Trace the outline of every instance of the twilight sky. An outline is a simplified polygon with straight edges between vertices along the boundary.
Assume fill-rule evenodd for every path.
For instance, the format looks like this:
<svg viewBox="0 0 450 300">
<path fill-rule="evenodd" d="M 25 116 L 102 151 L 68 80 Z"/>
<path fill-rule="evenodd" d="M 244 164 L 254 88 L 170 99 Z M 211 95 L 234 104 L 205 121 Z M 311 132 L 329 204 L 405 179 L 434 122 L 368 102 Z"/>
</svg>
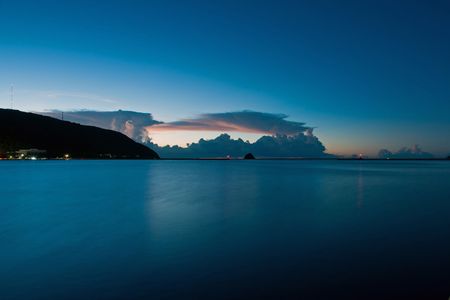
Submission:
<svg viewBox="0 0 450 300">
<path fill-rule="evenodd" d="M 14 108 L 29 111 L 85 109 L 107 111 L 120 109 L 152 113 L 155 120 L 169 122 L 172 126 L 161 126 L 152 138 L 159 144 L 184 144 L 202 137 L 215 137 L 225 129 L 180 131 L 172 124 L 246 110 L 265 113 L 289 115 L 286 120 L 300 122 L 312 127 L 329 152 L 339 154 L 365 153 L 374 155 L 381 148 L 395 149 L 419 143 L 423 149 L 438 155 L 449 154 L 450 147 L 450 2 L 445 0 L 423 1 L 321 1 L 10 1 L 0 0 L 0 107 L 10 107 L 9 94 L 10 84 L 14 85 Z M 244 132 L 229 132 L 234 137 L 255 140 L 260 134 L 244 130 Z"/>
</svg>

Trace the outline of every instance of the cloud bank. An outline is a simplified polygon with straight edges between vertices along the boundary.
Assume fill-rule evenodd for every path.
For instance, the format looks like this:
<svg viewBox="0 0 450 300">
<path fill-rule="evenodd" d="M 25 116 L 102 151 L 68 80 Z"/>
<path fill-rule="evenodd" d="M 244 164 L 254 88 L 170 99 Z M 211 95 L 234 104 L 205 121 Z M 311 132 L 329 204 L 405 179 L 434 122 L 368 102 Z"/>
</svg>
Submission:
<svg viewBox="0 0 450 300">
<path fill-rule="evenodd" d="M 253 143 L 240 139 L 234 140 L 227 134 L 223 134 L 214 139 L 210 140 L 200 139 L 198 143 L 193 143 L 184 148 L 177 146 L 167 146 L 161 147 L 155 144 L 150 141 L 145 144 L 159 154 L 163 158 L 195 158 L 224 157 L 228 156 L 235 157 L 242 157 L 247 153 L 251 152 L 257 157 L 298 157 L 313 158 L 332 157 L 332 155 L 325 153 L 325 148 L 318 138 L 310 134 L 299 133 L 291 136 L 286 135 L 264 136 Z"/>
<path fill-rule="evenodd" d="M 296 135 L 313 129 L 310 127 L 306 127 L 305 123 L 285 120 L 288 116 L 284 114 L 277 114 L 249 111 L 239 111 L 237 112 L 215 113 L 203 114 L 196 118 L 188 119 L 155 125 L 148 128 L 148 132 L 157 131 L 177 131 L 182 130 L 205 131 L 239 132 L 258 133 L 276 135 L 274 134 L 289 135 Z"/>
<path fill-rule="evenodd" d="M 145 113 L 119 110 L 117 111 L 96 111 L 82 110 L 80 111 L 72 111 L 64 112 L 64 120 L 86 125 L 94 126 L 106 129 L 108 129 L 120 132 L 137 141 L 144 141 L 148 138 L 147 127 L 150 126 L 161 123 L 161 122 L 154 120 L 152 115 L 149 113 Z M 41 112 L 40 114 L 60 119 L 63 112 L 59 111 L 51 111 L 47 112 Z"/>
<path fill-rule="evenodd" d="M 244 111 L 203 114 L 196 118 L 186 119 L 174 122 L 157 124 L 147 128 L 149 133 L 160 131 L 209 131 L 258 133 L 266 135 L 258 139 L 255 143 L 245 142 L 241 139 L 234 140 L 227 134 L 223 134 L 212 140 L 201 139 L 196 143 L 189 144 L 188 147 L 170 146 L 161 147 L 151 142 L 146 143 L 149 147 L 158 152 L 162 158 L 191 158 L 224 157 L 228 156 L 241 157 L 250 152 L 259 157 L 320 157 L 331 156 L 325 152 L 325 148 L 318 138 L 313 135 L 313 128 L 304 125 L 306 123 L 286 120 L 288 116 L 284 114 L 277 114 L 249 111 Z"/>
<path fill-rule="evenodd" d="M 405 159 L 410 158 L 421 158 L 419 159 L 434 158 L 433 154 L 426 152 L 422 151 L 422 149 L 418 146 L 420 145 L 414 145 L 412 148 L 404 147 L 395 152 L 394 153 L 386 149 L 381 149 L 378 154 L 378 157 L 381 158 L 385 159 L 390 158 L 401 158 Z"/>
<path fill-rule="evenodd" d="M 305 123 L 286 120 L 287 115 L 248 111 L 202 114 L 198 118 L 186 119 L 180 121 L 165 123 L 154 120 L 151 114 L 128 111 L 118 111 L 104 112 L 83 110 L 64 112 L 64 120 L 114 130 L 125 134 L 131 138 L 146 145 L 157 152 L 163 158 L 192 158 L 225 157 L 229 155 L 233 157 L 241 157 L 250 152 L 259 157 L 325 157 L 332 155 L 325 153 L 325 147 L 313 133 L 313 128 L 305 126 Z M 149 138 L 149 133 L 160 131 L 181 131 L 184 130 L 231 132 L 244 132 L 265 134 L 259 139 L 253 143 L 240 139 L 234 140 L 227 134 L 223 134 L 212 140 L 201 139 L 196 143 L 189 144 L 186 148 L 175 146 L 168 146 L 162 147 L 151 142 Z M 62 111 L 50 111 L 41 114 L 57 118 L 62 118 Z"/>
</svg>

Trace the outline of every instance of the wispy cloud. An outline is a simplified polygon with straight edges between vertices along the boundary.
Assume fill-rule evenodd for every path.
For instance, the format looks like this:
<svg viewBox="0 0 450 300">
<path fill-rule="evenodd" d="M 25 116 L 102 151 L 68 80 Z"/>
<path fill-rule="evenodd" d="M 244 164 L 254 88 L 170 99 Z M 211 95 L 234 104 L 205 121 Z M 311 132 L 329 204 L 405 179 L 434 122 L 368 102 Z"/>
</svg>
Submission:
<svg viewBox="0 0 450 300">
<path fill-rule="evenodd" d="M 29 99 L 60 99 L 69 98 L 73 101 L 74 100 L 86 100 L 99 103 L 116 104 L 123 102 L 123 99 L 118 99 L 114 98 L 87 92 L 64 91 L 62 90 L 38 90 L 22 89 L 15 87 L 14 90 L 14 95 Z M 0 96 L 5 98 L 10 96 L 10 90 L 8 86 L 8 90 L 4 90 L 0 91 Z"/>
<path fill-rule="evenodd" d="M 56 90 L 50 90 L 48 91 L 29 91 L 44 97 L 47 97 L 52 99 L 61 98 L 66 98 L 81 99 L 99 102 L 108 103 L 117 103 L 121 102 L 117 99 L 106 97 L 99 95 L 91 93 L 79 92 L 64 91 Z"/>
</svg>

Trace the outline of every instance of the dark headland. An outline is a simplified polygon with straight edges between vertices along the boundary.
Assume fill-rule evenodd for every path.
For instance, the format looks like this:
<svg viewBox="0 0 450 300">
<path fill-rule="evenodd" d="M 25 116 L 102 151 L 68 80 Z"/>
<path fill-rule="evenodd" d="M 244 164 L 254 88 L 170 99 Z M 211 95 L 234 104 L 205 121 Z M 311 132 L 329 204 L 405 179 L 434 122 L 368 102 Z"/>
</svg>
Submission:
<svg viewBox="0 0 450 300">
<path fill-rule="evenodd" d="M 136 142 L 122 134 L 111 130 L 107 130 L 91 126 L 86 126 L 36 114 L 7 109 L 0 109 L 0 155 L 4 157 L 16 153 L 21 150 L 26 149 L 39 149 L 45 151 L 45 157 L 50 158 L 60 158 L 67 156 L 73 158 L 99 159 L 103 158 L 124 159 L 155 159 L 159 158 L 157 153 L 145 146 Z"/>
</svg>

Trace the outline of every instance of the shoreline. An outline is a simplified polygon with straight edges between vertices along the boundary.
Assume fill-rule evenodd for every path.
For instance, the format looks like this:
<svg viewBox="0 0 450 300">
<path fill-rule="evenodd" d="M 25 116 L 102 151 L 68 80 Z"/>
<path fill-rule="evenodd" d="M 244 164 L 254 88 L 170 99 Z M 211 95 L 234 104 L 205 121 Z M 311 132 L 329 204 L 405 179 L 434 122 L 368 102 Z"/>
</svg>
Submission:
<svg viewBox="0 0 450 300">
<path fill-rule="evenodd" d="M 76 158 L 64 159 L 60 158 L 28 159 L 4 159 L 0 158 L 0 161 L 63 161 L 78 160 L 76 161 L 85 160 L 100 160 L 104 161 L 108 160 L 112 161 L 131 160 L 141 160 L 145 161 L 149 160 L 154 161 L 256 161 L 254 160 L 263 161 L 446 161 L 450 162 L 450 158 L 362 158 L 364 159 L 356 158 L 257 158 L 253 159 L 235 158 L 161 158 L 157 159 L 135 158 Z"/>
</svg>

